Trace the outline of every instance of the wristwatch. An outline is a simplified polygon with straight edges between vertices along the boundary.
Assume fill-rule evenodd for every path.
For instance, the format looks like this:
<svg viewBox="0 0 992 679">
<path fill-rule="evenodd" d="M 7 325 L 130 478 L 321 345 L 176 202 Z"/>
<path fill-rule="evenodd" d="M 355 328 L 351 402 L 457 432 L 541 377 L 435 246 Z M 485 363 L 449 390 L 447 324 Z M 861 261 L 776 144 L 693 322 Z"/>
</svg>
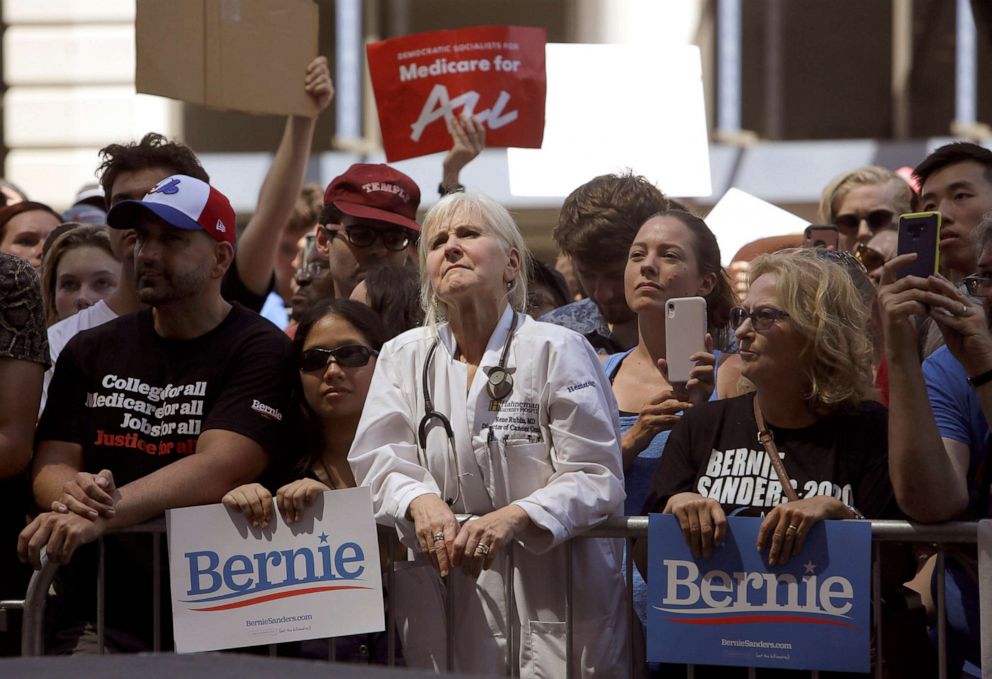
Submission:
<svg viewBox="0 0 992 679">
<path fill-rule="evenodd" d="M 463 192 L 465 191 L 465 187 L 459 183 L 457 183 L 450 187 L 446 187 L 443 183 L 439 183 L 438 190 L 439 196 L 444 196 L 451 193 Z"/>
<path fill-rule="evenodd" d="M 978 387 L 992 381 L 992 368 L 975 376 L 967 378 L 968 383 L 973 387 Z"/>
</svg>

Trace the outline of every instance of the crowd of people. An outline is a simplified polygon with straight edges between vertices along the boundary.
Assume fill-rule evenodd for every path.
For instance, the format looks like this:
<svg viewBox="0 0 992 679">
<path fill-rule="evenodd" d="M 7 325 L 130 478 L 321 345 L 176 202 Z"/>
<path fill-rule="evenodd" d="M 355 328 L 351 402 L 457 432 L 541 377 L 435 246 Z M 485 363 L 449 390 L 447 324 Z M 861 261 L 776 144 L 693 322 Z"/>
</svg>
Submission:
<svg viewBox="0 0 992 679">
<path fill-rule="evenodd" d="M 485 127 L 472 117 L 449 120 L 453 143 L 442 168 L 441 199 L 418 221 L 422 190 L 407 175 L 384 164 L 354 164 L 323 189 L 303 184 L 316 119 L 290 115 L 251 219 L 239 230 L 234 211 L 189 147 L 156 134 L 102 148 L 95 186 L 84 187 L 66 215 L 25 198 L 0 209 L 0 437 L 2 598 L 22 598 L 31 566 L 61 563 L 46 638 L 50 653 L 90 652 L 95 648 L 95 540 L 106 535 L 106 645 L 121 652 L 146 650 L 152 633 L 149 537 L 118 532 L 178 507 L 219 502 L 261 527 L 277 513 L 294 523 L 319 492 L 369 486 L 377 523 L 396 530 L 407 565 L 387 595 L 396 612 L 402 657 L 409 667 L 446 667 L 445 592 L 454 592 L 454 669 L 489 674 L 515 665 L 523 676 L 565 676 L 565 543 L 609 517 L 660 512 L 675 516 L 695 557 L 705 560 L 724 543 L 729 515 L 763 516 L 757 545 L 773 567 L 801 555 L 806 537 L 819 520 L 904 518 L 925 522 L 990 517 L 989 423 L 992 415 L 992 151 L 967 141 L 942 145 L 905 177 L 880 167 L 856 167 L 824 188 L 820 220 L 837 228 L 837 248 L 806 247 L 756 234 L 727 275 L 716 237 L 696 211 L 633 173 L 595 176 L 565 199 L 552 234 L 561 256 L 550 265 L 532 257 L 511 214 L 478 187 L 462 188 L 458 174 L 485 146 Z M 628 643 L 642 652 L 647 603 L 643 540 L 627 555 L 620 540 L 598 539 L 574 543 L 573 663 L 582 676 L 628 676 Z M 974 551 L 958 550 L 945 559 L 952 668 L 979 663 L 978 593 Z M 926 278 L 898 274 L 916 255 L 896 255 L 898 216 L 911 211 L 940 212 L 940 271 Z M 702 298 L 707 332 L 686 379 L 670 376 L 667 344 L 670 300 Z M 932 554 L 887 554 L 887 591 L 931 600 Z M 327 62 L 312 62 L 302 84 L 322 112 L 334 97 Z M 366 663 L 385 660 L 385 635 L 360 635 L 338 657 Z M 627 621 L 625 560 L 638 563 L 632 588 L 637 618 Z M 677 672 L 636 662 L 634 674 Z"/>
</svg>

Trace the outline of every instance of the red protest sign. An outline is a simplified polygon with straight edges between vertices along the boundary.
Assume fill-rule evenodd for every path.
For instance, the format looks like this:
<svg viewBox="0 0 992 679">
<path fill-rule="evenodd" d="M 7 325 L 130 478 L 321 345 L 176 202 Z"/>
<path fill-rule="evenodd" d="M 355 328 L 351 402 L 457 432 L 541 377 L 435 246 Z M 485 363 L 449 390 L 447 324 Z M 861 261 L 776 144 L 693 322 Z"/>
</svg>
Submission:
<svg viewBox="0 0 992 679">
<path fill-rule="evenodd" d="M 540 148 L 543 136 L 546 86 L 545 63 L 546 32 L 539 28 L 504 26 L 485 26 L 410 35 L 367 45 L 367 53 L 387 161 L 396 161 L 446 150 L 452 144 L 445 120 L 463 114 L 475 115 L 486 127 L 486 145 L 492 147 Z"/>
</svg>

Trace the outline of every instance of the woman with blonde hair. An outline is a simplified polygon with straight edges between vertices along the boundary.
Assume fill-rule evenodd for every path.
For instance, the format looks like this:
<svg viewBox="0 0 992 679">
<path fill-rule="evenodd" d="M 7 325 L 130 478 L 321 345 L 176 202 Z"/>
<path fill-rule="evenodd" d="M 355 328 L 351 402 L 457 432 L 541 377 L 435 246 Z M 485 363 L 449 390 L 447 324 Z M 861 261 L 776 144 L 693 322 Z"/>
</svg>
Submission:
<svg viewBox="0 0 992 679">
<path fill-rule="evenodd" d="M 118 288 L 121 274 L 121 265 L 112 248 L 108 226 L 100 225 L 67 223 L 58 228 L 62 230 L 45 248 L 41 274 L 47 324 L 50 326 L 106 299 Z"/>
<path fill-rule="evenodd" d="M 741 374 L 755 389 L 738 397 L 702 404 L 687 411 L 672 431 L 654 479 L 645 511 L 675 514 L 695 555 L 707 557 L 722 543 L 729 513 L 765 515 L 759 532 L 758 549 L 767 550 L 769 565 L 780 565 L 799 554 L 812 525 L 823 519 L 881 518 L 896 512 L 887 466 L 887 425 L 885 408 L 870 399 L 872 346 L 867 331 L 868 311 L 846 271 L 808 248 L 762 255 L 753 262 L 749 292 L 742 306 L 732 309 L 731 318 L 740 345 Z"/>
<path fill-rule="evenodd" d="M 426 324 L 384 344 L 349 458 L 357 483 L 370 487 L 377 522 L 393 526 L 416 556 L 418 567 L 404 572 L 417 582 L 418 602 L 397 600 L 397 610 L 417 613 L 415 618 L 400 622 L 407 665 L 443 669 L 449 656 L 457 672 L 528 676 L 565 676 L 568 661 L 580 676 L 627 676 L 627 635 L 620 545 L 617 540 L 583 539 L 567 546 L 572 537 L 621 511 L 624 496 L 615 401 L 597 355 L 583 337 L 565 328 L 535 321 L 526 315 L 528 254 L 521 235 L 507 209 L 481 194 L 457 193 L 444 196 L 425 216 L 419 247 Z M 576 586 L 571 644 L 565 644 L 566 551 L 572 548 Z M 443 592 L 446 586 L 451 613 L 446 622 Z M 461 525 L 455 514 L 476 516 Z"/>
</svg>

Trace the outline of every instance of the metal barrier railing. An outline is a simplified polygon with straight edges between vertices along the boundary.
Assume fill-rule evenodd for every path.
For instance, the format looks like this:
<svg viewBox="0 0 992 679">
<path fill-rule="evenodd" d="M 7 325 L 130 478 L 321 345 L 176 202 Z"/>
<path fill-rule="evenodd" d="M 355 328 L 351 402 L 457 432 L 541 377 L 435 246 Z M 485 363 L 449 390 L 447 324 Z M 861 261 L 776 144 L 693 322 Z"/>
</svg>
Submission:
<svg viewBox="0 0 992 679">
<path fill-rule="evenodd" d="M 932 544 L 937 547 L 937 624 L 939 678 L 946 679 L 947 673 L 946 587 L 944 568 L 944 551 L 947 546 L 977 543 L 977 522 L 954 522 L 926 525 L 903 521 L 871 520 L 873 557 L 871 574 L 876 651 L 875 676 L 882 677 L 881 555 L 880 545 L 887 542 Z M 36 656 L 43 654 L 44 614 L 48 592 L 58 567 L 43 557 L 44 567 L 32 577 L 23 604 L 22 656 Z M 153 597 L 153 649 L 161 651 L 160 550 L 166 522 L 160 519 L 122 530 L 117 533 L 151 533 L 153 541 L 153 579 L 155 590 Z M 576 539 L 602 538 L 625 539 L 628 555 L 632 553 L 634 540 L 648 537 L 648 516 L 612 518 L 580 535 Z M 515 546 L 508 550 L 504 595 L 508 619 L 506 676 L 519 676 L 512 624 L 515 614 L 513 580 Z M 571 541 L 562 547 L 566 550 L 565 564 L 566 594 L 565 610 L 566 678 L 574 677 L 572 581 L 573 553 Z M 98 644 L 101 654 L 105 649 L 104 572 L 104 548 L 102 537 L 98 545 L 97 622 Z M 387 606 L 387 664 L 394 665 L 396 661 L 396 627 L 394 606 Z M 453 607 L 446 604 L 447 635 L 446 664 L 448 671 L 452 671 L 455 626 L 452 622 Z M 631 631 L 635 630 L 632 593 L 633 571 L 632 559 L 628 557 L 626 564 L 627 612 Z M 388 591 L 394 591 L 395 530 L 379 527 L 389 534 L 389 567 L 386 573 Z M 629 657 L 631 676 L 637 662 L 631 642 Z M 453 601 L 452 590 L 454 578 L 447 578 L 448 602 Z M 329 658 L 334 661 L 334 641 L 329 639 Z M 7 608 L 16 608 L 23 602 L 4 602 Z M 473 517 L 460 514 L 458 518 L 461 523 Z M 750 677 L 755 675 L 755 668 L 750 668 Z M 688 677 L 694 676 L 690 665 Z"/>
</svg>

